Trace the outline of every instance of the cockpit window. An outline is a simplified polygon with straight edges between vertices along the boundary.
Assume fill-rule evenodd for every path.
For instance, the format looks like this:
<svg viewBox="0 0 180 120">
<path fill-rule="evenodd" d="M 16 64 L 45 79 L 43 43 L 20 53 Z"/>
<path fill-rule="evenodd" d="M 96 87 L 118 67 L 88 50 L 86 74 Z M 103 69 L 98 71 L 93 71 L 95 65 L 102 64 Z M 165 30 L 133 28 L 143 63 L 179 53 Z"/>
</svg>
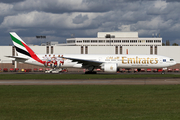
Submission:
<svg viewBox="0 0 180 120">
<path fill-rule="evenodd" d="M 170 59 L 170 61 L 174 61 L 174 59 Z"/>
</svg>

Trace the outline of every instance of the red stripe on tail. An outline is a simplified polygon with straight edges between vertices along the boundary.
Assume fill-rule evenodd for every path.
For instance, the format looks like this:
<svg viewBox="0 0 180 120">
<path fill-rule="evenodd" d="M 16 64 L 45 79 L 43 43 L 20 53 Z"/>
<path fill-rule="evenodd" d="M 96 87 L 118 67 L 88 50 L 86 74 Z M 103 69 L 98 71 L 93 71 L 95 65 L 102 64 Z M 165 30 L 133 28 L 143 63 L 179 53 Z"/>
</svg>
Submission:
<svg viewBox="0 0 180 120">
<path fill-rule="evenodd" d="M 26 44 L 22 42 L 22 43 L 25 47 L 33 59 L 43 64 L 46 62 L 44 61 L 43 61 L 37 57 L 37 55 L 30 49 L 32 48 L 29 48 Z"/>
</svg>

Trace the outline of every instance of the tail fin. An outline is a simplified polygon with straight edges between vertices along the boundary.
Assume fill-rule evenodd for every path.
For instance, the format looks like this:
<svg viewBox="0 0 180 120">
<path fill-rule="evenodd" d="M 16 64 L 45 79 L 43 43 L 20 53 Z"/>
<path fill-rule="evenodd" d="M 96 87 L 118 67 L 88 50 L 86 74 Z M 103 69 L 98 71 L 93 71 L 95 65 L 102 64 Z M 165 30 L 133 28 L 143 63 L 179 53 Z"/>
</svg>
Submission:
<svg viewBox="0 0 180 120">
<path fill-rule="evenodd" d="M 41 63 L 43 63 L 43 61 L 38 58 L 38 57 L 30 47 L 28 47 L 26 43 L 14 32 L 10 32 L 10 35 L 12 40 L 17 52 L 19 57 L 27 58 L 31 58 Z"/>
</svg>

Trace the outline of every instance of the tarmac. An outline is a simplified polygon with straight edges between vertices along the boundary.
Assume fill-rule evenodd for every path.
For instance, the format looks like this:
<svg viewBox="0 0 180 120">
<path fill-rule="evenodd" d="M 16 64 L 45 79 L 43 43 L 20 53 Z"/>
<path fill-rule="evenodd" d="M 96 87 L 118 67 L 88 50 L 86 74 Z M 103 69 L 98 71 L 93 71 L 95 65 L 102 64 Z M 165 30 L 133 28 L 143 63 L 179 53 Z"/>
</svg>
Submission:
<svg viewBox="0 0 180 120">
<path fill-rule="evenodd" d="M 0 80 L 0 85 L 176 85 L 180 84 L 180 79 L 176 79 L 172 78 L 173 79 L 102 79 L 84 80 Z"/>
<path fill-rule="evenodd" d="M 126 79 L 95 79 L 73 80 L 52 80 L 31 80 L 0 80 L 0 85 L 175 85 L 180 84 L 180 78 L 144 78 L 139 79 L 135 78 L 128 78 Z M 3 72 L 3 73 L 1 71 L 1 75 L 2 74 L 46 74 L 42 72 L 32 72 L 26 73 L 18 72 L 6 72 L 8 73 Z M 159 73 L 147 72 L 144 72 L 140 73 L 115 73 L 118 74 L 161 74 Z M 83 74 L 81 73 L 69 72 L 67 73 L 61 73 L 64 74 Z M 168 73 L 168 74 L 172 74 L 179 75 L 180 73 L 180 72 L 175 73 L 173 72 Z M 100 74 L 106 74 L 104 73 L 97 73 Z"/>
</svg>

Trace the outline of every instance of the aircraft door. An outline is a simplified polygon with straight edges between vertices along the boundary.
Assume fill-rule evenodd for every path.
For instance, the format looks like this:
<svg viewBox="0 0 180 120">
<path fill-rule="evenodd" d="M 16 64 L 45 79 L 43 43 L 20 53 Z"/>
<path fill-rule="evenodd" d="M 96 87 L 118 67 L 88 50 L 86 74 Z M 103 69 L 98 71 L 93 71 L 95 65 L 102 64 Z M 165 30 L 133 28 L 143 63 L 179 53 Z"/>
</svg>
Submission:
<svg viewBox="0 0 180 120">
<path fill-rule="evenodd" d="M 98 61 L 102 61 L 102 57 L 100 57 L 99 56 Z"/>
<path fill-rule="evenodd" d="M 160 58 L 159 63 L 162 64 L 163 62 L 163 58 Z"/>
</svg>

